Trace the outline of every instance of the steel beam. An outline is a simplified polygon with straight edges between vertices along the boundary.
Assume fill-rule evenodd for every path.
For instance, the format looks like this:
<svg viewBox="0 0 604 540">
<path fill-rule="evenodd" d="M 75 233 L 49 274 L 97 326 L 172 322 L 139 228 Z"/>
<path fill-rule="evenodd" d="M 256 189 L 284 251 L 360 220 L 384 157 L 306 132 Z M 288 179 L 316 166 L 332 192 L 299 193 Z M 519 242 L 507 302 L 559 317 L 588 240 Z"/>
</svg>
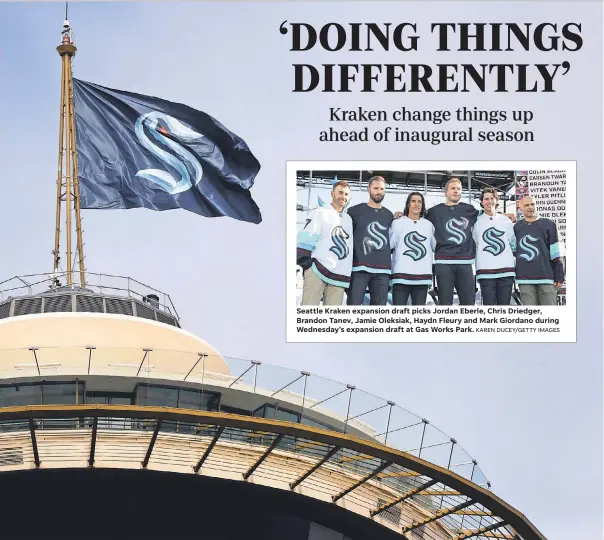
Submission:
<svg viewBox="0 0 604 540">
<path fill-rule="evenodd" d="M 94 464 L 95 456 L 95 451 L 97 435 L 98 417 L 95 417 L 93 421 L 92 434 L 91 439 L 90 454 L 88 463 L 91 468 Z"/>
<path fill-rule="evenodd" d="M 495 538 L 508 538 L 508 535 L 496 536 L 492 534 L 484 534 L 504 526 L 507 524 L 503 521 L 501 521 L 478 529 L 472 530 L 465 530 L 461 532 L 462 533 L 451 540 L 464 540 L 478 536 L 485 536 Z M 513 538 L 510 535 L 509 538 Z"/>
<path fill-rule="evenodd" d="M 376 468 L 374 471 L 345 490 L 339 493 L 338 495 L 332 496 L 332 501 L 336 502 L 340 499 L 359 487 L 376 476 L 381 472 L 393 463 L 386 461 Z"/>
<path fill-rule="evenodd" d="M 290 489 L 292 490 L 294 489 L 307 478 L 311 475 L 323 465 L 330 459 L 339 451 L 341 447 L 335 446 L 314 466 L 296 480 L 290 484 Z"/>
<path fill-rule="evenodd" d="M 464 510 L 462 511 L 458 511 L 454 512 L 458 515 L 475 516 L 490 516 L 494 515 L 491 512 L 479 510 Z"/>
<path fill-rule="evenodd" d="M 411 497 L 425 490 L 438 482 L 437 480 L 431 480 L 419 486 L 408 491 L 400 497 L 394 501 L 383 506 L 378 507 L 370 512 L 370 516 L 373 517 L 381 513 Z"/>
<path fill-rule="evenodd" d="M 403 528 L 402 530 L 403 534 L 411 531 L 417 528 L 438 520 L 446 516 L 454 513 L 460 510 L 462 510 L 475 503 L 471 499 L 454 507 L 448 509 L 444 509 L 437 512 L 431 517 L 421 521 L 422 522 L 415 522 L 411 525 Z"/>
<path fill-rule="evenodd" d="M 142 463 L 142 468 L 146 468 L 150 459 L 161 425 L 162 421 L 161 419 L 158 419 L 152 437 L 145 457 Z"/>
<path fill-rule="evenodd" d="M 196 362 L 195 362 L 193 366 L 184 378 L 183 381 L 187 381 L 186 380 L 188 377 L 193 371 L 197 366 L 202 359 L 206 356 L 208 356 L 204 353 L 198 353 L 198 358 Z"/>
<path fill-rule="evenodd" d="M 144 362 L 147 357 L 148 353 L 152 351 L 153 350 L 149 348 L 145 348 L 144 350 L 143 348 L 144 353 L 143 357 L 139 366 L 136 376 L 138 377 L 139 374 L 142 368 Z"/>
<path fill-rule="evenodd" d="M 278 444 L 285 435 L 281 434 L 276 436 L 272 443 L 269 447 L 263 454 L 243 475 L 243 479 L 247 480 L 260 465 L 270 454 Z"/>
<path fill-rule="evenodd" d="M 197 474 L 203 464 L 210 454 L 215 445 L 222 434 L 225 428 L 224 426 L 220 426 L 217 430 L 212 440 L 197 464 L 194 468 L 194 472 Z"/>
<path fill-rule="evenodd" d="M 410 477 L 414 477 L 421 476 L 421 474 L 413 471 L 399 471 L 401 472 L 397 472 L 381 474 L 378 476 L 383 479 L 386 478 L 391 478 Z"/>
<path fill-rule="evenodd" d="M 34 420 L 29 418 L 29 426 L 32 444 L 32 448 L 34 456 L 34 461 L 36 468 L 40 468 L 40 462 L 37 444 L 36 436 L 35 431 Z"/>
</svg>

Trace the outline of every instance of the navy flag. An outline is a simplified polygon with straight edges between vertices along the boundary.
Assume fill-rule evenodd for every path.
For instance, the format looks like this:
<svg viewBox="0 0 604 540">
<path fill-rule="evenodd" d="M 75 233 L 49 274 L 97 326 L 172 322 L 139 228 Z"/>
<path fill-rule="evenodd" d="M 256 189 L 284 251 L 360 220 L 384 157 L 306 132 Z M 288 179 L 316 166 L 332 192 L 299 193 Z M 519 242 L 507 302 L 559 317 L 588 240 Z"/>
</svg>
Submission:
<svg viewBox="0 0 604 540">
<path fill-rule="evenodd" d="M 261 214 L 249 191 L 260 168 L 259 163 L 243 140 L 207 114 L 184 105 L 148 96 L 103 87 L 73 78 L 75 103 L 76 139 L 81 209 L 125 209 L 142 207 L 155 210 L 182 208 L 207 217 L 226 216 L 253 223 L 261 223 Z"/>
</svg>

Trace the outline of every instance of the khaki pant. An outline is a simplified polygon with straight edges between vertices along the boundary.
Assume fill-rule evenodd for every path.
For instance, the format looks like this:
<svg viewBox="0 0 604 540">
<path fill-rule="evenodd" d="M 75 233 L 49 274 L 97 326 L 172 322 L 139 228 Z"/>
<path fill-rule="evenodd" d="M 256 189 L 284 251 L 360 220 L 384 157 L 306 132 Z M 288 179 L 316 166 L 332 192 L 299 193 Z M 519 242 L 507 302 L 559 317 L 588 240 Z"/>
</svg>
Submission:
<svg viewBox="0 0 604 540">
<path fill-rule="evenodd" d="M 553 284 L 519 284 L 519 288 L 521 299 L 523 305 L 534 306 L 540 305 L 543 306 L 556 306 L 557 291 Z"/>
<path fill-rule="evenodd" d="M 323 305 L 342 305 L 345 291 L 345 288 L 332 285 L 327 283 L 322 280 L 309 267 L 304 273 L 303 295 L 301 305 L 319 305 L 323 298 Z"/>
</svg>

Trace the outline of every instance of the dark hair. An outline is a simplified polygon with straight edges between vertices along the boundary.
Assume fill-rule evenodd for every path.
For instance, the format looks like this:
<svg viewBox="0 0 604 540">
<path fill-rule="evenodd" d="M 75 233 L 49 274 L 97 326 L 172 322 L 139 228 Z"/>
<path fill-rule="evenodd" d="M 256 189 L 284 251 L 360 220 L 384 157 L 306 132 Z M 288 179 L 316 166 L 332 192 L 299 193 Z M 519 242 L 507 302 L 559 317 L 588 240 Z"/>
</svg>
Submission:
<svg viewBox="0 0 604 540">
<path fill-rule="evenodd" d="M 490 187 L 486 187 L 482 189 L 482 190 L 480 198 L 480 204 L 482 208 L 483 206 L 483 200 L 485 195 L 490 193 L 491 195 L 492 193 L 497 202 L 499 198 L 498 193 L 494 188 Z M 496 208 L 498 206 L 496 202 Z"/>
<path fill-rule="evenodd" d="M 383 181 L 385 184 L 385 179 L 381 176 L 374 176 L 370 178 L 368 184 L 368 189 L 374 181 Z"/>
<path fill-rule="evenodd" d="M 421 198 L 422 202 L 422 208 L 420 212 L 420 218 L 424 217 L 426 212 L 425 201 L 423 194 L 419 192 L 413 192 L 408 195 L 405 206 L 403 214 L 404 216 L 408 216 L 410 204 L 411 200 L 413 196 L 418 196 Z"/>
</svg>

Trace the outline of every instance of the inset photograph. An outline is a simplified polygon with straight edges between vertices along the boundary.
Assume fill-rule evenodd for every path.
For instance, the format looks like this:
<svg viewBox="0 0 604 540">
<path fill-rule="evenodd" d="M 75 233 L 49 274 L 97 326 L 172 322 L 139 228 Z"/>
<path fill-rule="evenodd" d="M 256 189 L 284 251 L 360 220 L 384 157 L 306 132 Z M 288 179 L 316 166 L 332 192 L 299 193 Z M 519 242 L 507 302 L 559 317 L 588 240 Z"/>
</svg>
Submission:
<svg viewBox="0 0 604 540">
<path fill-rule="evenodd" d="M 572 341 L 576 340 L 575 293 L 575 162 L 292 162 L 288 162 L 287 235 L 287 341 L 391 342 L 424 341 L 482 342 L 497 339 L 529 342 Z"/>
<path fill-rule="evenodd" d="M 566 256 L 566 170 L 523 171 L 505 170 L 434 170 L 296 170 L 296 299 L 300 305 L 536 305 L 551 306 L 566 304 L 565 270 Z"/>
</svg>

